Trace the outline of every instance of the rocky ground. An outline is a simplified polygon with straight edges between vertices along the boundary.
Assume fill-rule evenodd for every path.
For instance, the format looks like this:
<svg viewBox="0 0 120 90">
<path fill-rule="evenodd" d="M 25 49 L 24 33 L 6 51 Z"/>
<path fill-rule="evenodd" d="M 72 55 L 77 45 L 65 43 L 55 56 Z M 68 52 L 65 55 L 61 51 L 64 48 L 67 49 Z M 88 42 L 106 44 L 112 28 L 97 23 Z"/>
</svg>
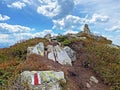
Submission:
<svg viewBox="0 0 120 90">
<path fill-rule="evenodd" d="M 82 60 L 82 58 L 79 54 L 79 58 L 77 58 L 77 59 L 73 64 L 73 66 L 69 66 L 61 65 L 58 63 L 48 59 L 47 57 L 43 57 L 38 55 L 33 55 L 35 54 L 31 55 L 30 55 L 27 60 L 26 60 L 22 66 L 23 69 L 26 70 L 47 70 L 62 71 L 65 73 L 65 78 L 67 81 L 66 90 L 109 90 L 109 87 L 103 84 L 103 82 L 88 68 L 84 68 L 81 62 L 83 62 L 81 61 L 85 59 L 83 58 Z M 98 82 L 90 80 L 90 77 L 93 76 L 97 78 Z"/>
<path fill-rule="evenodd" d="M 48 70 L 47 71 L 51 70 L 58 71 L 63 71 L 65 75 L 65 78 L 67 82 L 65 86 L 64 84 L 65 90 L 110 90 L 110 89 L 107 85 L 103 84 L 102 80 L 88 67 L 83 64 L 86 60 L 85 56 L 86 57 L 84 50 L 82 47 L 83 47 L 83 43 L 79 42 L 80 43 L 75 43 L 70 46 L 72 49 L 76 51 L 77 56 L 77 60 L 72 63 L 73 64 L 72 66 L 68 65 L 62 65 L 57 62 L 55 62 L 52 60 L 48 59 L 48 57 L 46 56 L 42 56 L 34 54 L 31 54 L 24 63 L 21 64 L 23 65 L 19 65 L 16 70 L 19 70 L 26 71 L 24 70 L 35 71 L 33 70 L 38 71 L 44 71 Z"/>
</svg>

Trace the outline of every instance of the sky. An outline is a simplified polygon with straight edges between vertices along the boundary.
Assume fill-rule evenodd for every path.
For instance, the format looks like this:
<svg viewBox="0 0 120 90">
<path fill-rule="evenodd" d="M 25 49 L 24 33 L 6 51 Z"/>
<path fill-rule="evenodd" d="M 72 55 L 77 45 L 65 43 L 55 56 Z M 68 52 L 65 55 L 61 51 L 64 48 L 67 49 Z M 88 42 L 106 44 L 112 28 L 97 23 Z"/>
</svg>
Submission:
<svg viewBox="0 0 120 90">
<path fill-rule="evenodd" d="M 84 30 L 83 29 L 84 24 L 88 24 L 90 29 L 94 34 L 104 36 L 113 41 L 113 44 L 120 45 L 120 0 L 0 0 L 0 48 L 7 47 L 16 43 L 21 40 L 25 40 L 31 38 L 38 37 L 42 37 L 47 34 L 51 33 L 53 35 L 57 35 L 58 33 L 62 34 L 73 33 L 77 33 Z"/>
</svg>

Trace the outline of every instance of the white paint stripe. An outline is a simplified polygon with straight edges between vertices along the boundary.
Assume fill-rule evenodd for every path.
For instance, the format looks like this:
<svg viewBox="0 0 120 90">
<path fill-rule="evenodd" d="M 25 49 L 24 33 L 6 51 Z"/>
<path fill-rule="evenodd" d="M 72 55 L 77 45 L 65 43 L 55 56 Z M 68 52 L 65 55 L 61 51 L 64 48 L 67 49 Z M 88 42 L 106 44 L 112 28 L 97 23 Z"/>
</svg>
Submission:
<svg viewBox="0 0 120 90">
<path fill-rule="evenodd" d="M 31 83 L 33 86 L 34 84 L 34 75 L 35 74 L 31 75 L 32 82 Z"/>
<path fill-rule="evenodd" d="M 38 79 L 38 84 L 41 84 L 41 78 L 39 73 L 37 73 Z"/>
</svg>

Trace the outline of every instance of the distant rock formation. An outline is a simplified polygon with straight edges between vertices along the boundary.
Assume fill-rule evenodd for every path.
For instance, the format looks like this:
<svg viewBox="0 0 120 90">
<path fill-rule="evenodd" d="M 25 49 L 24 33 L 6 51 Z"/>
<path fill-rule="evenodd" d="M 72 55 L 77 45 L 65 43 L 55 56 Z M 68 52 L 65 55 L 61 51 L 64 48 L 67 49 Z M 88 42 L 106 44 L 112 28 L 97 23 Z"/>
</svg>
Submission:
<svg viewBox="0 0 120 90">
<path fill-rule="evenodd" d="M 87 23 L 86 25 L 85 23 L 84 28 L 84 33 L 91 34 L 90 30 Z"/>
</svg>

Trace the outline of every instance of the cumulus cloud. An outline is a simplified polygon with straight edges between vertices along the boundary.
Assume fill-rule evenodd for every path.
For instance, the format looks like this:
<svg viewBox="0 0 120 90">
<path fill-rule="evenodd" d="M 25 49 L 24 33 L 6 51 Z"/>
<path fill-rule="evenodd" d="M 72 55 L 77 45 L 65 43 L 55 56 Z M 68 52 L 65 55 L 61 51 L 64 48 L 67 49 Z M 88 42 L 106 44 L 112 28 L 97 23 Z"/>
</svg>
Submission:
<svg viewBox="0 0 120 90">
<path fill-rule="evenodd" d="M 77 5 L 81 3 L 81 0 L 74 0 L 74 4 Z"/>
<path fill-rule="evenodd" d="M 54 25 L 53 28 L 54 29 L 58 28 L 62 30 L 66 30 L 79 29 L 81 24 L 85 21 L 81 18 L 77 16 L 69 15 L 65 16 L 67 17 L 57 20 L 53 20 Z"/>
<path fill-rule="evenodd" d="M 120 32 L 120 25 L 116 25 L 114 26 L 110 27 L 112 28 L 106 28 L 106 31 L 111 31 Z"/>
<path fill-rule="evenodd" d="M 32 37 L 43 37 L 47 34 L 51 34 L 53 36 L 58 34 L 56 34 L 52 31 L 54 30 L 44 30 L 40 32 L 38 32 L 33 34 Z"/>
<path fill-rule="evenodd" d="M 24 3 L 31 5 L 32 4 L 32 0 L 23 0 Z"/>
<path fill-rule="evenodd" d="M 0 36 L 0 40 L 2 38 L 8 38 L 10 36 L 7 34 L 0 34 L 1 38 Z"/>
<path fill-rule="evenodd" d="M 27 32 L 31 30 L 35 30 L 34 29 L 27 27 L 19 25 L 12 25 L 5 23 L 0 23 L 0 28 L 2 32 L 9 32 L 13 33 L 14 31 L 14 33 L 21 32 Z"/>
<path fill-rule="evenodd" d="M 117 23 L 111 27 L 109 28 L 104 29 L 107 31 L 114 32 L 120 32 L 120 21 L 117 21 Z"/>
<path fill-rule="evenodd" d="M 97 14 L 93 14 L 92 18 L 87 20 L 85 20 L 89 23 L 102 22 L 108 22 L 109 18 L 108 16 L 104 15 Z"/>
<path fill-rule="evenodd" d="M 61 19 L 55 20 L 53 20 L 54 25 L 53 28 L 54 29 L 58 28 L 62 30 L 81 30 L 79 29 L 83 26 L 82 25 L 86 23 L 91 24 L 92 23 L 93 24 L 97 22 L 99 23 L 103 23 L 108 21 L 109 20 L 108 16 L 101 15 L 95 14 L 93 14 L 92 18 L 88 19 L 87 17 L 82 18 L 77 16 L 69 15 L 68 15 L 65 17 Z"/>
<path fill-rule="evenodd" d="M 119 45 L 120 47 L 120 35 L 112 36 L 114 35 L 110 35 L 106 37 L 111 40 L 112 40 L 112 43 L 116 45 Z"/>
<path fill-rule="evenodd" d="M 15 1 L 17 2 L 13 2 L 11 5 L 7 5 L 8 7 L 13 8 L 21 9 L 27 5 L 25 3 L 20 1 Z"/>
<path fill-rule="evenodd" d="M 74 3 L 73 0 L 39 0 L 40 4 L 40 5 L 37 9 L 37 11 L 38 13 L 51 18 L 58 19 L 63 17 L 69 14 L 73 8 L 74 7 Z"/>
<path fill-rule="evenodd" d="M 35 33 L 31 32 L 26 32 L 22 33 L 24 32 L 16 33 L 4 34 L 0 34 L 1 38 L 0 36 L 0 45 L 2 42 L 2 46 L 0 46 L 0 48 L 3 47 L 7 47 L 12 45 L 16 43 L 17 42 L 21 41 L 22 40 L 26 40 L 32 38 L 39 37 L 43 37 L 47 34 L 51 34 L 53 36 L 54 35 L 58 35 L 56 34 L 51 30 L 46 30 L 48 29 L 38 32 L 33 32 Z"/>
<path fill-rule="evenodd" d="M 14 33 L 12 34 L 12 38 L 18 37 L 16 39 L 16 41 L 25 40 L 31 38 L 39 37 L 43 37 L 47 34 L 56 35 L 52 30 L 45 30 L 38 32 L 34 33 L 30 32 L 18 33 Z"/>
<path fill-rule="evenodd" d="M 15 42 L 14 38 L 11 39 L 9 34 L 0 34 L 0 48 L 5 47 L 7 47 L 13 44 L 14 42 L 15 44 Z"/>
<path fill-rule="evenodd" d="M 10 20 L 9 19 L 11 18 L 8 16 L 0 14 L 0 21 Z"/>
<path fill-rule="evenodd" d="M 78 31 L 70 30 L 66 30 L 68 31 L 64 32 L 64 34 L 72 34 L 70 33 L 74 34 L 78 33 Z"/>
</svg>

